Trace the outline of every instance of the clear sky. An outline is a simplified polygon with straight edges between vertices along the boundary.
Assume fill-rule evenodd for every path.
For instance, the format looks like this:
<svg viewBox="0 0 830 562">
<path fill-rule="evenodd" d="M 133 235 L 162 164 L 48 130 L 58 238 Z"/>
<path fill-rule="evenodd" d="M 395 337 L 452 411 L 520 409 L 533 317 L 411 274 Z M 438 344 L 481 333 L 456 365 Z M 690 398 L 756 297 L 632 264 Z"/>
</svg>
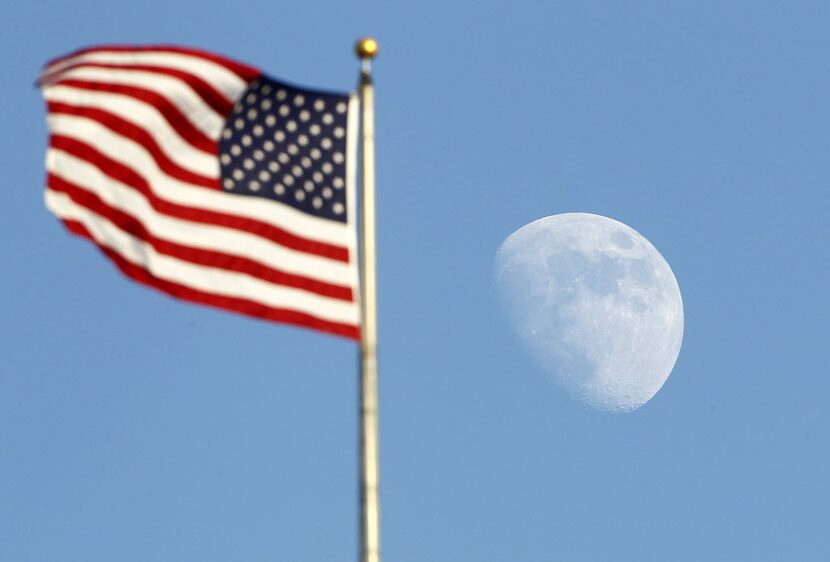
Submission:
<svg viewBox="0 0 830 562">
<path fill-rule="evenodd" d="M 356 556 L 356 348 L 350 341 L 178 302 L 126 280 L 91 245 L 66 233 L 43 206 L 44 104 L 32 83 L 45 60 L 88 44 L 168 42 L 205 48 L 248 62 L 292 83 L 346 91 L 357 82 L 353 40 L 366 33 L 376 35 L 383 49 L 376 63 L 383 544 L 388 562 L 827 560 L 830 549 L 830 441 L 828 327 L 830 172 L 830 5 L 822 1 L 444 2 L 163 2 L 6 0 L 3 12 L 3 124 L 0 141 L 6 187 L 2 215 L 0 295 L 0 561 L 353 561 Z M 514 229 L 543 216 L 572 210 L 604 214 L 636 228 L 662 252 L 678 277 L 686 309 L 685 339 L 675 370 L 655 399 L 629 415 L 607 415 L 572 402 L 531 362 L 511 335 L 491 287 L 495 249 Z"/>
</svg>

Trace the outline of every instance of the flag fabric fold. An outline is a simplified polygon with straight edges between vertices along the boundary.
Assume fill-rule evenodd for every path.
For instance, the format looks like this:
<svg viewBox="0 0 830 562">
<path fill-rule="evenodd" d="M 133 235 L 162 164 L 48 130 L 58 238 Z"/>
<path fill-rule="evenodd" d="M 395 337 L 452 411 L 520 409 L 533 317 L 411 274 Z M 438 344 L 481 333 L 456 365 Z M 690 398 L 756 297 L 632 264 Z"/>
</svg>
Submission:
<svg viewBox="0 0 830 562">
<path fill-rule="evenodd" d="M 92 240 L 126 276 L 178 298 L 273 321 L 285 322 L 355 339 L 360 335 L 355 217 L 354 162 L 357 102 L 353 96 L 299 88 L 266 76 L 257 69 L 205 51 L 171 46 L 104 46 L 81 50 L 47 63 L 38 81 L 46 101 L 50 137 L 46 160 L 46 205 L 73 233 Z"/>
</svg>

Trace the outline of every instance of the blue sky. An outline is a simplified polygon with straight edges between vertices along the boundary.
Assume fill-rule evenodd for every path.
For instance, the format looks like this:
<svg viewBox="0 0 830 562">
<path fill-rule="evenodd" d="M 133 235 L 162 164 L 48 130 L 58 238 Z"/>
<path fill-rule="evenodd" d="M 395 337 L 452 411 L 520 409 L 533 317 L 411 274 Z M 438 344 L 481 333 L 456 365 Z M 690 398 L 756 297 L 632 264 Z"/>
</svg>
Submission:
<svg viewBox="0 0 830 562">
<path fill-rule="evenodd" d="M 375 34 L 382 48 L 376 67 L 383 547 L 387 561 L 577 561 L 824 560 L 830 552 L 827 341 L 830 148 L 830 7 L 824 2 L 420 2 L 397 6 L 382 2 L 243 2 L 218 8 L 195 2 L 8 1 L 2 34 L 5 120 L 0 139 L 7 188 L 2 213 L 0 297 L 0 561 L 354 560 L 356 553 L 356 348 L 345 340 L 184 304 L 127 281 L 89 244 L 68 235 L 42 205 L 45 109 L 33 82 L 45 60 L 88 44 L 169 42 L 205 48 L 245 61 L 288 81 L 327 89 L 350 90 L 358 76 L 351 45 L 361 34 Z M 492 262 L 497 245 L 515 229 L 541 216 L 570 211 L 595 212 L 623 221 L 645 235 L 671 263 L 685 300 L 684 345 L 673 374 L 653 401 L 629 415 L 606 415 L 572 402 L 526 357 L 508 330 L 492 289 Z"/>
</svg>

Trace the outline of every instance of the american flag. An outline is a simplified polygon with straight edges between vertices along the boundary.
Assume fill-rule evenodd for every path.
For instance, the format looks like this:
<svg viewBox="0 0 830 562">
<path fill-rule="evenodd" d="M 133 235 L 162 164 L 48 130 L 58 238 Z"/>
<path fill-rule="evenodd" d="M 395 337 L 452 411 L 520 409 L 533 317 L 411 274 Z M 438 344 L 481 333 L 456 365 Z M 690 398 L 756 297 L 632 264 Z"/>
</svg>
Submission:
<svg viewBox="0 0 830 562">
<path fill-rule="evenodd" d="M 354 178 L 356 100 L 348 95 L 308 90 L 282 83 L 249 66 L 200 50 L 168 46 L 103 46 L 81 50 L 47 63 L 39 80 L 47 104 L 50 138 L 46 161 L 47 172 L 46 205 L 74 233 L 92 240 L 128 277 L 179 298 L 274 321 L 290 323 L 356 339 L 360 331 L 357 289 Z"/>
</svg>

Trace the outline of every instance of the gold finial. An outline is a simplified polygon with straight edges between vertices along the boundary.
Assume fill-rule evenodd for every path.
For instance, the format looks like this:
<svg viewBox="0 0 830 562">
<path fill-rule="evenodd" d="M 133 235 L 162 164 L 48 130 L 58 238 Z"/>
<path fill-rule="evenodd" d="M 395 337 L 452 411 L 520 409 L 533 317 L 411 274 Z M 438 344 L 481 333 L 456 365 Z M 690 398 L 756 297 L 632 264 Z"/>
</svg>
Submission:
<svg viewBox="0 0 830 562">
<path fill-rule="evenodd" d="M 376 57 L 379 47 L 377 41 L 371 37 L 363 37 L 358 40 L 355 46 L 355 52 L 360 59 L 366 60 L 370 60 Z"/>
</svg>

